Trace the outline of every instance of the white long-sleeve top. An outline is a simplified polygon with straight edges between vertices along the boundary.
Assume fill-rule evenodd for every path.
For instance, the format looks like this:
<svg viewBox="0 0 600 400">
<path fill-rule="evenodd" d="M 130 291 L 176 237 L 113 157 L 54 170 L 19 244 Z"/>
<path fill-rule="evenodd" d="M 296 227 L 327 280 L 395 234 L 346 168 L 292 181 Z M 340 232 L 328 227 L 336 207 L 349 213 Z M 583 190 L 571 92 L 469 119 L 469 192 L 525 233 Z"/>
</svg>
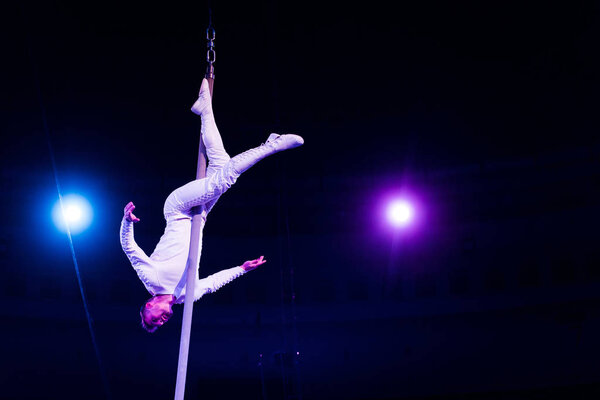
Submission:
<svg viewBox="0 0 600 400">
<path fill-rule="evenodd" d="M 133 222 L 123 218 L 121 223 L 120 234 L 121 245 L 139 278 L 151 295 L 172 294 L 176 297 L 176 303 L 183 303 L 185 298 L 185 271 L 188 254 L 191 229 L 191 217 L 189 218 L 169 219 L 165 231 L 151 256 L 147 256 L 134 240 Z M 211 293 L 245 273 L 245 269 L 238 267 L 226 269 L 202 279 L 196 278 L 194 299 L 197 300 L 207 293 Z"/>
</svg>

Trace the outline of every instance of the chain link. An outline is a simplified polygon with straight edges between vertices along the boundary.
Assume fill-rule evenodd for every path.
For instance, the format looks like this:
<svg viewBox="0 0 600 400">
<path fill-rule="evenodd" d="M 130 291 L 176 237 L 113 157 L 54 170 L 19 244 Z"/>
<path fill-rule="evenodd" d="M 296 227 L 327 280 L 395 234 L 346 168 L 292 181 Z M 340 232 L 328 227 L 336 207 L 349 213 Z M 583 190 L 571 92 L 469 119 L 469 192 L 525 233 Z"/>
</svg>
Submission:
<svg viewBox="0 0 600 400">
<path fill-rule="evenodd" d="M 211 26 L 208 27 L 206 31 L 206 37 L 208 41 L 214 41 L 215 39 L 215 31 L 213 27 Z"/>
<path fill-rule="evenodd" d="M 215 43 L 214 45 L 215 35 L 216 37 L 214 27 L 210 26 L 209 27 L 206 31 L 207 45 L 208 50 L 207 51 L 207 61 L 209 64 L 213 64 L 216 60 Z"/>
</svg>

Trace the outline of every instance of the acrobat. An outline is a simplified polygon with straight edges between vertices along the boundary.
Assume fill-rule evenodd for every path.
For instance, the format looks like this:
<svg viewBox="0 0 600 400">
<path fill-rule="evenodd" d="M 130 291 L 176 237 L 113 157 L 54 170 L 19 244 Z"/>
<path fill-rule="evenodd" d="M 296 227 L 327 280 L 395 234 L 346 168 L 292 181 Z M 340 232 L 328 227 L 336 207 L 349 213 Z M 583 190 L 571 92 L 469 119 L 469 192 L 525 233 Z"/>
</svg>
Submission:
<svg viewBox="0 0 600 400">
<path fill-rule="evenodd" d="M 198 99 L 192 107 L 192 111 L 201 117 L 202 122 L 201 135 L 208 159 L 208 164 L 205 178 L 192 181 L 172 192 L 166 199 L 163 211 L 166 222 L 165 231 L 150 257 L 135 243 L 133 225 L 141 220 L 133 214 L 135 206 L 131 201 L 125 207 L 120 232 L 121 245 L 138 276 L 152 297 L 143 304 L 140 313 L 142 327 L 149 332 L 154 332 L 168 321 L 173 314 L 172 305 L 184 303 L 185 295 L 185 272 L 190 242 L 191 222 L 193 215 L 199 213 L 204 227 L 208 214 L 219 198 L 224 193 L 234 184 L 239 176 L 259 161 L 266 157 L 281 151 L 301 146 L 304 142 L 301 136 L 290 134 L 281 135 L 271 134 L 265 143 L 231 158 L 224 149 L 223 143 L 215 122 L 207 80 L 203 79 Z M 198 300 L 205 294 L 214 292 L 234 279 L 264 264 L 267 260 L 262 256 L 256 259 L 247 261 L 240 266 L 226 269 L 195 282 L 194 300 Z"/>
</svg>

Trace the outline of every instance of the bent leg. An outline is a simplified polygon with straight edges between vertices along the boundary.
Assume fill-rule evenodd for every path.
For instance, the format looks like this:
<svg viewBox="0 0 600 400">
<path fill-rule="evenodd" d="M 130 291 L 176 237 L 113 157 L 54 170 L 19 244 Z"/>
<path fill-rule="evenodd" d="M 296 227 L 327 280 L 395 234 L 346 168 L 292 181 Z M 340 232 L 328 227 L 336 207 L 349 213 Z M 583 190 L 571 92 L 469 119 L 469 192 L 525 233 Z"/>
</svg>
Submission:
<svg viewBox="0 0 600 400">
<path fill-rule="evenodd" d="M 275 153 L 302 145 L 304 141 L 299 135 L 283 135 L 271 134 L 265 143 L 258 147 L 242 153 L 231 159 L 224 148 L 222 140 L 216 125 L 212 108 L 212 101 L 207 80 L 203 79 L 198 99 L 192 107 L 192 111 L 202 117 L 202 138 L 209 161 L 207 171 L 207 178 L 216 174 L 228 164 L 233 171 L 219 172 L 226 175 L 234 171 L 238 175 L 245 171 L 257 162 L 266 157 Z"/>
<path fill-rule="evenodd" d="M 242 153 L 233 158 L 229 157 L 224 148 L 223 143 L 215 122 L 212 108 L 212 104 L 207 80 L 203 79 L 198 99 L 192 107 L 192 111 L 202 117 L 202 138 L 209 161 L 206 178 L 193 181 L 177 189 L 166 199 L 164 211 L 165 217 L 178 212 L 189 214 L 193 207 L 204 205 L 209 212 L 221 195 L 233 185 L 241 173 L 242 173 L 262 159 L 277 152 L 303 145 L 303 139 L 296 135 L 283 135 L 271 134 L 266 142 L 260 146 Z"/>
</svg>

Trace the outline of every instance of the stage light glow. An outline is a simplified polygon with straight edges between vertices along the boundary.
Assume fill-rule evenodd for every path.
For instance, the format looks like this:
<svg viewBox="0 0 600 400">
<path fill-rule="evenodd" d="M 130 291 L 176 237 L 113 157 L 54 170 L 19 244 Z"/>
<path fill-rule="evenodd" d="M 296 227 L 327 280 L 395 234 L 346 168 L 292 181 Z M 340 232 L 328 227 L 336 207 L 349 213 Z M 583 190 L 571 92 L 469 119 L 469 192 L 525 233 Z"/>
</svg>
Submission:
<svg viewBox="0 0 600 400">
<path fill-rule="evenodd" d="M 404 200 L 394 200 L 388 205 L 387 214 L 388 219 L 391 224 L 397 227 L 401 227 L 406 226 L 412 221 L 414 212 L 413 208 L 411 204 Z"/>
<path fill-rule="evenodd" d="M 77 234 L 82 232 L 91 224 L 93 217 L 93 213 L 92 208 L 88 201 L 82 196 L 75 194 L 69 194 L 62 197 L 62 209 L 60 201 L 57 201 L 54 206 L 52 212 L 52 216 L 54 223 L 59 230 L 63 232 L 67 232 L 67 226 L 72 234 Z"/>
</svg>

